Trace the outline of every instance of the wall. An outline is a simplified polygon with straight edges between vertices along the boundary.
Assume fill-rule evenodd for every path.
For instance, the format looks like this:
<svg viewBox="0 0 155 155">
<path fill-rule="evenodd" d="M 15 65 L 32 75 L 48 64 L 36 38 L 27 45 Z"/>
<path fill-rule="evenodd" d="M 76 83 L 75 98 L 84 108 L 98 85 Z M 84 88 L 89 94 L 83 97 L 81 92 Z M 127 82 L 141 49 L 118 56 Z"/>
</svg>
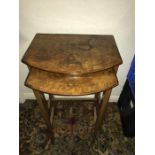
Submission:
<svg viewBox="0 0 155 155">
<path fill-rule="evenodd" d="M 120 67 L 118 72 L 119 86 L 114 89 L 112 93 L 111 100 L 117 100 L 118 97 L 121 91 L 126 78 L 127 73 L 132 59 L 134 54 L 134 0 L 71 0 L 32 0 L 20 0 L 20 14 L 19 18 L 20 22 L 20 37 L 19 35 L 20 43 L 19 52 L 20 60 L 30 43 L 32 39 L 36 33 L 64 33 L 87 34 L 113 34 L 114 36 L 121 55 L 124 63 Z M 20 62 L 20 96 L 20 102 L 22 102 L 27 98 L 33 98 L 32 91 L 24 86 L 24 81 L 28 72 L 26 66 Z"/>
</svg>

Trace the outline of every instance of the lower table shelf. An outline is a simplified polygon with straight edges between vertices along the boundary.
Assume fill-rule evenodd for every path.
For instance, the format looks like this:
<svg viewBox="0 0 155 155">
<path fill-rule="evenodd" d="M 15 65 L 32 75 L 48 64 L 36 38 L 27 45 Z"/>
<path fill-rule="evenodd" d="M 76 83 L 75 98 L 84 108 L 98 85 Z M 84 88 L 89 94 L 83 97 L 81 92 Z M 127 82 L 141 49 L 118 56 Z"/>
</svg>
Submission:
<svg viewBox="0 0 155 155">
<path fill-rule="evenodd" d="M 89 74 L 85 74 L 80 76 L 71 76 L 64 74 L 54 73 L 41 70 L 35 68 L 31 68 L 27 78 L 24 84 L 30 88 L 46 93 L 50 94 L 65 95 L 84 95 L 91 94 L 103 91 L 109 89 L 118 85 L 118 81 L 114 71 L 113 69 L 110 69 L 102 71 Z"/>
</svg>

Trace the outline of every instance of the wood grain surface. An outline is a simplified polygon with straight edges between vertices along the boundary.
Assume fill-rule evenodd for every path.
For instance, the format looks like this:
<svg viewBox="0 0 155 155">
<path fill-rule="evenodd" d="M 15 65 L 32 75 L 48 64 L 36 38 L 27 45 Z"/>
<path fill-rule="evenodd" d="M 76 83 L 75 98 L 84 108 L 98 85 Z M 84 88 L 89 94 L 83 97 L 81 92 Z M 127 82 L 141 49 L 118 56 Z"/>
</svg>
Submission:
<svg viewBox="0 0 155 155">
<path fill-rule="evenodd" d="M 118 85 L 118 81 L 114 71 L 113 69 L 109 69 L 104 71 L 88 74 L 80 76 L 68 76 L 70 75 L 52 73 L 34 68 L 31 68 L 29 74 L 25 83 L 25 85 L 29 87 L 30 88 L 43 92 L 51 94 L 62 95 L 85 95 L 95 93 L 109 89 L 117 85 Z"/>
<path fill-rule="evenodd" d="M 107 69 L 121 64 L 122 61 L 113 36 L 111 35 L 88 35 L 66 34 L 36 34 L 25 54 L 22 61 L 29 66 L 37 68 L 43 70 L 51 72 L 62 73 L 72 75 L 80 75 L 90 73 Z"/>
</svg>

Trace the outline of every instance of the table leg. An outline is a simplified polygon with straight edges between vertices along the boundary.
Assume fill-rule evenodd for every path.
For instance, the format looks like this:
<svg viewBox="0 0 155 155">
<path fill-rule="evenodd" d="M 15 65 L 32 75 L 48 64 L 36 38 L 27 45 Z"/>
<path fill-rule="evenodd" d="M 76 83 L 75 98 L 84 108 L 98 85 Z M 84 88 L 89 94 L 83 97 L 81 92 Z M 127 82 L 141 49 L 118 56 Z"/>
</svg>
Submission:
<svg viewBox="0 0 155 155">
<path fill-rule="evenodd" d="M 53 134 L 52 127 L 50 121 L 50 112 L 48 108 L 48 107 L 44 94 L 42 92 L 35 90 L 33 90 L 35 96 L 37 100 L 37 102 L 41 111 L 42 114 L 45 120 L 48 127 L 48 129 L 50 133 L 51 138 L 53 139 Z"/>
<path fill-rule="evenodd" d="M 110 89 L 104 92 L 104 96 L 99 108 L 99 109 L 96 122 L 95 127 L 95 133 L 97 133 L 97 132 L 101 127 L 103 122 L 104 114 L 105 111 L 110 97 L 112 89 Z"/>
<path fill-rule="evenodd" d="M 54 101 L 53 103 L 54 99 L 54 96 L 51 94 L 49 94 L 50 107 L 50 111 L 52 107 L 53 109 L 54 105 Z"/>
<path fill-rule="evenodd" d="M 112 90 L 113 89 L 109 89 L 109 90 L 104 91 L 104 93 L 102 101 L 100 104 L 97 115 L 97 120 L 96 121 L 94 133 L 96 134 L 99 129 L 101 129 L 101 128 L 103 121 L 105 111 L 110 97 Z M 114 70 L 116 74 L 117 73 L 118 67 L 117 65 L 115 68 L 114 66 Z"/>
<path fill-rule="evenodd" d="M 50 107 L 51 119 L 51 125 L 53 128 L 53 123 L 54 115 L 55 107 L 54 96 L 51 94 L 49 94 Z"/>
<path fill-rule="evenodd" d="M 100 102 L 99 104 L 100 100 L 100 92 L 95 94 L 96 104 L 96 112 L 98 113 Z"/>
</svg>

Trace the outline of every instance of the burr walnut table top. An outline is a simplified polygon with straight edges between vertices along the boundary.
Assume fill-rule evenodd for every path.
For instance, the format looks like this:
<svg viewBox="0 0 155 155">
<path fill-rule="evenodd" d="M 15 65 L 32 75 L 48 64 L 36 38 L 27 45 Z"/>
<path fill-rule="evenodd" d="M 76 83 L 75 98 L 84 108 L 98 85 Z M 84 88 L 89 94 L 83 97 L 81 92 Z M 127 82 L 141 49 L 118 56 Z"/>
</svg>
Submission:
<svg viewBox="0 0 155 155">
<path fill-rule="evenodd" d="M 25 54 L 22 60 L 24 63 L 31 67 L 34 67 L 46 71 L 56 73 L 60 73 L 72 75 L 80 75 L 104 70 L 121 64 L 122 60 L 119 53 L 113 35 L 84 35 L 62 34 L 36 34 Z"/>
<path fill-rule="evenodd" d="M 95 93 L 109 89 L 117 85 L 118 83 L 115 73 L 113 69 L 109 69 L 104 71 L 96 72 L 92 74 L 85 74 L 81 76 L 70 76 L 66 74 L 61 74 L 49 72 L 41 70 L 35 68 L 31 68 L 28 76 L 26 82 L 25 80 L 25 85 L 33 89 L 38 90 L 42 92 L 60 95 L 85 95 Z"/>
</svg>

